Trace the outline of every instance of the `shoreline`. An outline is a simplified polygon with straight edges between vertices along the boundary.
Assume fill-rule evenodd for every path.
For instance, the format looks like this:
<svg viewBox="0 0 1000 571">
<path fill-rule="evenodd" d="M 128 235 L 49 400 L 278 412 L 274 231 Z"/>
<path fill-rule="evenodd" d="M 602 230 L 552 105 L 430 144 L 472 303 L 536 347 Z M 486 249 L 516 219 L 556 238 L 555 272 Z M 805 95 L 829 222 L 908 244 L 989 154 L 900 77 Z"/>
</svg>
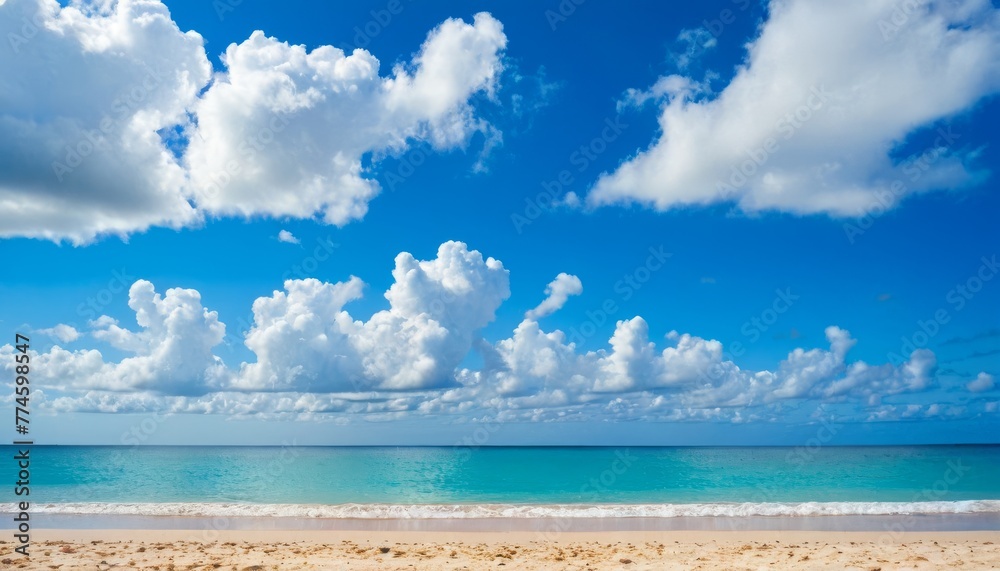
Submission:
<svg viewBox="0 0 1000 571">
<path fill-rule="evenodd" d="M 789 531 L 663 531 L 562 532 L 546 539 L 533 532 L 422 531 L 248 530 L 223 530 L 201 538 L 196 530 L 37 529 L 32 531 L 31 560 L 5 556 L 3 568 L 44 568 L 56 566 L 61 571 L 78 571 L 115 568 L 144 569 L 205 568 L 298 571 L 338 568 L 360 570 L 392 569 L 441 571 L 460 569 L 569 569 L 590 570 L 759 569 L 777 567 L 784 569 L 832 568 L 871 571 L 878 569 L 992 568 L 1000 565 L 1000 531 L 957 532 L 902 532 L 891 536 L 870 532 Z M 9 538 L 0 547 L 5 554 L 13 550 Z"/>
<path fill-rule="evenodd" d="M 462 533 L 525 532 L 538 534 L 603 532 L 762 532 L 777 531 L 886 533 L 907 532 L 1000 532 L 1000 513 L 946 514 L 848 515 L 776 516 L 727 516 L 651 518 L 646 517 L 559 517 L 517 518 L 324 518 L 225 516 L 166 516 L 103 514 L 57 514 L 35 513 L 31 515 L 34 529 L 91 530 L 98 529 L 137 530 L 268 531 L 295 532 L 330 531 Z"/>
<path fill-rule="evenodd" d="M 52 515 L 225 517 L 327 519 L 530 519 L 641 518 L 664 519 L 708 517 L 809 517 L 846 516 L 971 515 L 992 514 L 1000 517 L 1000 498 L 897 502 L 883 501 L 814 501 L 734 502 L 684 502 L 662 503 L 638 502 L 524 502 L 502 503 L 464 502 L 440 503 L 271 503 L 240 501 L 188 502 L 34 502 L 33 513 Z M 17 505 L 0 503 L 0 514 L 18 513 Z"/>
<path fill-rule="evenodd" d="M 278 543 L 291 542 L 317 544 L 345 541 L 377 542 L 404 542 L 460 541 L 479 543 L 546 543 L 585 542 L 614 543 L 620 541 L 668 541 L 689 542 L 766 541 L 791 544 L 835 539 L 877 542 L 882 534 L 868 531 L 744 530 L 600 531 L 566 531 L 542 540 L 539 534 L 527 531 L 459 531 L 297 530 L 222 530 L 213 532 L 211 537 L 194 537 L 202 530 L 196 529 L 37 529 L 32 531 L 32 541 L 52 541 L 81 542 L 100 541 L 106 543 L 181 541 L 209 544 L 223 542 L 267 542 Z M 1000 550 L 1000 531 L 903 531 L 895 535 L 907 541 L 973 541 L 994 542 Z"/>
</svg>

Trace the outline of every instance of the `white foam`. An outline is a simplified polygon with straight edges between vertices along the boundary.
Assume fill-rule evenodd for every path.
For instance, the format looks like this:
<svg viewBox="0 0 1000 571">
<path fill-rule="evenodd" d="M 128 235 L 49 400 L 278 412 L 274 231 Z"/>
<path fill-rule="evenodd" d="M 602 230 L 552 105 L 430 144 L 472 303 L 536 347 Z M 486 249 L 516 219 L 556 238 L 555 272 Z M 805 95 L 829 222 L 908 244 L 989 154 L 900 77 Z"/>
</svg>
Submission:
<svg viewBox="0 0 1000 571">
<path fill-rule="evenodd" d="M 37 503 L 32 505 L 32 512 L 39 514 L 169 516 L 212 517 L 284 517 L 338 519 L 436 519 L 521 518 L 662 518 L 695 517 L 808 516 L 949 514 L 1000 513 L 1000 500 L 969 500 L 964 501 L 906 502 L 815 502 L 793 503 L 703 503 L 681 504 L 548 504 L 544 505 L 482 504 L 442 504 L 420 505 L 360 504 L 319 505 L 311 504 L 190 503 Z M 0 504 L 0 513 L 16 513 L 14 503 Z"/>
</svg>

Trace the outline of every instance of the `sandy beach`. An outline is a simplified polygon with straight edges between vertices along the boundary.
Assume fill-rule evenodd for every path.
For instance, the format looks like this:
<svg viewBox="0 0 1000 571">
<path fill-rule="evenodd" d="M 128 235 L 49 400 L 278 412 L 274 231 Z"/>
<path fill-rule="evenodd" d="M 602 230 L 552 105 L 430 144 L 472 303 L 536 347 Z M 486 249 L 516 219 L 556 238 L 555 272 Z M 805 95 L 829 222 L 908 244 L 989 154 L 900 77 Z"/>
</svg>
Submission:
<svg viewBox="0 0 1000 571">
<path fill-rule="evenodd" d="M 787 569 L 839 569 L 873 571 L 939 569 L 1000 569 L 1000 532 L 912 532 L 889 535 L 883 532 L 749 531 L 716 532 L 694 531 L 645 532 L 570 532 L 549 539 L 532 532 L 380 532 L 358 531 L 231 531 L 215 532 L 175 530 L 38 530 L 33 534 L 30 561 L 14 554 L 12 541 L 3 541 L 0 569 L 54 569 L 65 571 L 124 569 L 158 570 L 219 569 L 238 571 L 343 569 L 366 570 L 458 570 L 501 569 L 659 570 L 732 569 L 736 570 Z"/>
</svg>

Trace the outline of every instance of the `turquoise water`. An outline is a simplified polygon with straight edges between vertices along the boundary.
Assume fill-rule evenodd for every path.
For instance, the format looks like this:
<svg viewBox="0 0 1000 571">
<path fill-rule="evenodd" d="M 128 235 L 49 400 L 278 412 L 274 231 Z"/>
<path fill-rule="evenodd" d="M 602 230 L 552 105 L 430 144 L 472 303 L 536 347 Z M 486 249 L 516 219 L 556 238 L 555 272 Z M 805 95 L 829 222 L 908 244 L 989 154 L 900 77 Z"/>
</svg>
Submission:
<svg viewBox="0 0 1000 571">
<path fill-rule="evenodd" d="M 543 448 L 529 447 L 465 448 L 241 447 L 36 447 L 31 450 L 31 498 L 35 505 L 88 502 L 112 504 L 132 503 L 343 504 L 670 504 L 846 502 L 854 504 L 874 502 L 952 502 L 1000 499 L 1000 446 L 764 448 Z"/>
</svg>

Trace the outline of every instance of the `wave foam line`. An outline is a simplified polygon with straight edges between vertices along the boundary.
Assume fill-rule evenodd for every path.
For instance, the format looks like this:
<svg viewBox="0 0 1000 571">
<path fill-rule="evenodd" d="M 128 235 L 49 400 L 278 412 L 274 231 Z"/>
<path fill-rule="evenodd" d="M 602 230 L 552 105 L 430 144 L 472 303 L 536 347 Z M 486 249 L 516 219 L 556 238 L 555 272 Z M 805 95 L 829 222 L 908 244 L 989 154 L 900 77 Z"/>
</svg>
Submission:
<svg viewBox="0 0 1000 571">
<path fill-rule="evenodd" d="M 40 514 L 215 517 L 285 517 L 335 519 L 467 519 L 518 518 L 654 518 L 699 517 L 802 516 L 950 514 L 1000 513 L 1000 500 L 970 500 L 965 501 L 907 502 L 838 502 L 760 503 L 646 504 L 546 505 L 477 504 L 421 505 L 353 504 L 322 505 L 306 504 L 194 503 L 56 503 L 34 504 L 32 512 Z M 16 513 L 15 503 L 0 504 L 0 513 Z"/>
</svg>

